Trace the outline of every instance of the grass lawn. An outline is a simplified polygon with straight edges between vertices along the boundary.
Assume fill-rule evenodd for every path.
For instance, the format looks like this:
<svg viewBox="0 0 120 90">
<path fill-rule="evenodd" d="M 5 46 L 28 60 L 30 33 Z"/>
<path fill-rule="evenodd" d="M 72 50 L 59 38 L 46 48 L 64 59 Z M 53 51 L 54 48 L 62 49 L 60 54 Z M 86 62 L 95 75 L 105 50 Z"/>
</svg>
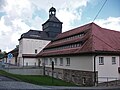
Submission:
<svg viewBox="0 0 120 90">
<path fill-rule="evenodd" d="M 11 74 L 4 71 L 0 70 L 0 75 L 2 75 L 17 79 L 22 81 L 30 83 L 39 85 L 43 85 L 56 86 L 77 86 L 75 84 L 66 82 L 62 80 L 53 78 L 53 84 L 52 82 L 52 78 L 48 76 L 34 75 L 23 75 Z"/>
</svg>

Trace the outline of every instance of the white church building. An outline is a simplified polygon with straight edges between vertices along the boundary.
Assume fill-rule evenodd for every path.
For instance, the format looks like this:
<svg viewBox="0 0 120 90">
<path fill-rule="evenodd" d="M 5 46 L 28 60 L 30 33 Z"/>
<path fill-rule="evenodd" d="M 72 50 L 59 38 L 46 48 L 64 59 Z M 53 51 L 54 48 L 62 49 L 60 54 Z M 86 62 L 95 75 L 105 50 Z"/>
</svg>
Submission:
<svg viewBox="0 0 120 90">
<path fill-rule="evenodd" d="M 30 30 L 27 32 L 22 34 L 19 40 L 19 47 L 18 62 L 17 62 L 19 66 L 40 66 L 41 62 L 37 57 L 36 59 L 36 55 L 52 40 L 54 40 L 54 39 L 58 34 L 62 33 L 62 22 L 59 21 L 56 17 L 56 9 L 52 7 L 51 7 L 49 11 L 49 18 L 43 25 L 42 23 L 42 27 L 43 31 L 37 30 Z"/>
</svg>

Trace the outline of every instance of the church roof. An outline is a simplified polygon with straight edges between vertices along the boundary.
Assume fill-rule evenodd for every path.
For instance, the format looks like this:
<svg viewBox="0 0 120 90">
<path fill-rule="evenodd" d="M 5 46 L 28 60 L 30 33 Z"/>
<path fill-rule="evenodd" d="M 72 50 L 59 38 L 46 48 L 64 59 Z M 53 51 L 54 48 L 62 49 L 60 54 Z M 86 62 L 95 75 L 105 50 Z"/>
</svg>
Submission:
<svg viewBox="0 0 120 90">
<path fill-rule="evenodd" d="M 63 55 L 84 54 L 93 53 L 95 54 L 100 53 L 104 53 L 105 55 L 105 53 L 109 54 L 110 53 L 115 54 L 119 54 L 120 56 L 120 32 L 118 31 L 111 30 L 99 27 L 99 26 L 94 23 L 89 23 L 89 24 L 79 27 L 63 33 L 59 34 L 54 41 L 52 41 L 37 55 L 40 56 L 50 56 Z"/>
<path fill-rule="evenodd" d="M 47 20 L 49 21 L 56 22 L 60 22 L 60 21 L 57 17 L 53 15 L 52 17 Z"/>
<path fill-rule="evenodd" d="M 56 9 L 53 7 L 52 6 L 49 10 L 49 12 L 53 11 L 56 12 Z"/>
<path fill-rule="evenodd" d="M 62 23 L 57 17 L 53 15 L 54 16 L 50 16 L 52 17 L 50 18 L 43 24 L 42 25 L 46 24 L 47 22 L 51 22 Z"/>
<path fill-rule="evenodd" d="M 35 39 L 46 40 L 51 40 L 53 39 L 49 37 L 47 32 L 43 31 L 34 30 L 30 30 L 27 32 L 22 34 L 19 40 L 21 40 L 23 38 Z"/>
</svg>

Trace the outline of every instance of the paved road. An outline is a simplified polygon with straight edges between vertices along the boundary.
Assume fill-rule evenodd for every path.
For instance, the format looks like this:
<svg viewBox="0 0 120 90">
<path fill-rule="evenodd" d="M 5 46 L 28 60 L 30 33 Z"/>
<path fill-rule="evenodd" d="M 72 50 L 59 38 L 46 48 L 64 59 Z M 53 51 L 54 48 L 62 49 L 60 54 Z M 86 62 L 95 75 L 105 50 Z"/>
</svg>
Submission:
<svg viewBox="0 0 120 90">
<path fill-rule="evenodd" d="M 32 84 L 19 81 L 14 80 L 3 76 L 0 76 L 0 90 L 44 90 L 42 89 L 47 90 L 45 89 L 49 90 L 47 89 L 52 90 L 59 90 L 57 89 L 61 90 L 120 90 L 120 88 L 116 87 L 112 88 L 110 87 L 106 87 L 103 89 L 103 87 L 67 87 L 61 86 L 63 87 L 57 86 L 41 86 Z"/>
</svg>

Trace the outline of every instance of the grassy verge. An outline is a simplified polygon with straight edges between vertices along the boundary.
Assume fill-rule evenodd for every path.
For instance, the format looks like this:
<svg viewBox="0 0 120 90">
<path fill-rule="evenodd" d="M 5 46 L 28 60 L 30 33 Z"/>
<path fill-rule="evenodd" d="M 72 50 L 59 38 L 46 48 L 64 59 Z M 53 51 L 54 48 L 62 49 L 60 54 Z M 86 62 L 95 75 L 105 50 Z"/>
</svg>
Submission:
<svg viewBox="0 0 120 90">
<path fill-rule="evenodd" d="M 39 85 L 43 85 L 56 86 L 77 86 L 75 84 L 66 82 L 62 80 L 53 78 L 53 82 L 52 83 L 52 78 L 48 76 L 32 75 L 21 75 L 11 74 L 4 71 L 0 70 L 0 75 L 6 76 L 12 78 L 20 80 L 26 82 Z"/>
</svg>

